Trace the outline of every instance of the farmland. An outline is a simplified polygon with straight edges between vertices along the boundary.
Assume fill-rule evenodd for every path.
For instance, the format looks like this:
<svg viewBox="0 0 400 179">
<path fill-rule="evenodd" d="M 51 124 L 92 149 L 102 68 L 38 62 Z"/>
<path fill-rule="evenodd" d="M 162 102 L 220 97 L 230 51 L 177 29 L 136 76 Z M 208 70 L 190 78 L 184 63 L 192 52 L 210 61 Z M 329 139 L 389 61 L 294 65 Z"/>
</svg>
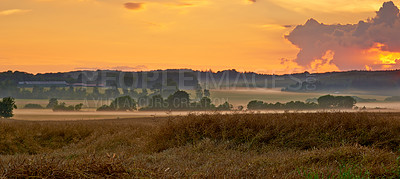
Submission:
<svg viewBox="0 0 400 179">
<path fill-rule="evenodd" d="M 400 138 L 400 113 L 362 113 L 294 113 L 272 114 L 212 114 L 160 117 L 142 117 L 123 119 L 80 121 L 30 121 L 4 120 L 0 121 L 0 130 L 2 134 L 0 141 L 0 177 L 40 177 L 61 178 L 70 177 L 81 178 L 104 177 L 120 177 L 124 178 L 137 177 L 165 177 L 169 178 L 180 177 L 256 177 L 281 178 L 340 177 L 374 177 L 396 178 L 400 176 L 399 154 Z"/>
</svg>

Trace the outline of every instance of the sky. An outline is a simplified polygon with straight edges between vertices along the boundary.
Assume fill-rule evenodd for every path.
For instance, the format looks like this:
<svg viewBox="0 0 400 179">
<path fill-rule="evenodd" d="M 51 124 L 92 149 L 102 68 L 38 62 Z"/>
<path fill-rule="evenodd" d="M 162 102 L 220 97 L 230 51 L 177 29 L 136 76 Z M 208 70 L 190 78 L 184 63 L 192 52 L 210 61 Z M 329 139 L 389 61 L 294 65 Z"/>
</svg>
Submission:
<svg viewBox="0 0 400 179">
<path fill-rule="evenodd" d="M 314 27 L 327 25 L 338 27 L 335 32 L 348 28 L 344 24 L 353 24 L 351 29 L 355 31 L 361 19 L 368 24 L 377 24 L 377 12 L 385 1 L 375 0 L 241 0 L 114 0 L 0 0 L 0 71 L 15 70 L 24 71 L 32 73 L 59 72 L 78 70 L 112 69 L 128 71 L 189 68 L 197 70 L 214 70 L 236 69 L 240 71 L 253 71 L 261 73 L 274 73 L 278 74 L 300 72 L 305 70 L 317 72 L 359 69 L 370 70 L 396 68 L 396 58 L 400 58 L 400 50 L 390 48 L 390 43 L 380 39 L 373 39 L 367 47 L 354 46 L 350 48 L 339 44 L 338 38 L 334 37 L 327 39 L 336 43 L 326 43 L 323 49 L 318 46 L 313 36 L 313 24 L 310 18 L 315 19 Z M 359 61 L 347 64 L 343 57 L 347 55 Z M 364 63 L 365 58 L 357 58 L 363 55 L 371 59 Z M 395 5 L 400 5 L 400 1 L 393 1 Z M 321 34 L 332 33 L 320 30 Z M 383 63 L 382 58 L 390 58 Z"/>
</svg>

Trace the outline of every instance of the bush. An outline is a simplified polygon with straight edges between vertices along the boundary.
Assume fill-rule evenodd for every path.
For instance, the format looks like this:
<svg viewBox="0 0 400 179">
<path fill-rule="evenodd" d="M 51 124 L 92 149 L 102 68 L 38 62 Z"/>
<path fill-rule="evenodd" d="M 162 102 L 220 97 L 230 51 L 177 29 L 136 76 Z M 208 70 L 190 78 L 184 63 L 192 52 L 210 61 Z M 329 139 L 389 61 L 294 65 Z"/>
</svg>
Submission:
<svg viewBox="0 0 400 179">
<path fill-rule="evenodd" d="M 24 109 L 44 109 L 44 107 L 39 104 L 33 104 L 29 103 L 31 104 L 26 104 L 24 107 Z"/>
<path fill-rule="evenodd" d="M 75 105 L 76 106 L 71 105 L 67 106 L 64 102 L 62 103 L 60 103 L 60 104 L 53 107 L 53 111 L 80 111 L 83 105 L 82 103 Z"/>
<path fill-rule="evenodd" d="M 107 105 L 104 105 L 100 107 L 96 110 L 99 111 L 115 111 L 115 108 L 112 107 Z"/>
</svg>

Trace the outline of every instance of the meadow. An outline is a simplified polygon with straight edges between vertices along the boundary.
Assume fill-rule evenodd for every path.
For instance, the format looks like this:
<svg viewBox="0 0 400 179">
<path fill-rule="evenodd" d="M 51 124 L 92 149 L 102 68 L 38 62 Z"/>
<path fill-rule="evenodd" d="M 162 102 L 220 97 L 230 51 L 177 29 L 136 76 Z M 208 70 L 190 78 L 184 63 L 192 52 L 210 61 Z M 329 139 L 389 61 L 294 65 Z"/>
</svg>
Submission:
<svg viewBox="0 0 400 179">
<path fill-rule="evenodd" d="M 159 117 L 144 117 L 140 118 L 84 121 L 32 121 L 0 120 L 0 177 L 11 178 L 33 177 L 60 178 L 70 177 L 79 178 L 96 178 L 100 177 L 111 178 L 178 178 L 192 177 L 235 178 L 254 177 L 267 178 L 400 178 L 400 113 L 371 113 L 367 112 L 347 113 L 330 113 L 316 112 L 318 113 L 248 114 L 223 114 L 215 113 L 195 115 Z"/>
</svg>

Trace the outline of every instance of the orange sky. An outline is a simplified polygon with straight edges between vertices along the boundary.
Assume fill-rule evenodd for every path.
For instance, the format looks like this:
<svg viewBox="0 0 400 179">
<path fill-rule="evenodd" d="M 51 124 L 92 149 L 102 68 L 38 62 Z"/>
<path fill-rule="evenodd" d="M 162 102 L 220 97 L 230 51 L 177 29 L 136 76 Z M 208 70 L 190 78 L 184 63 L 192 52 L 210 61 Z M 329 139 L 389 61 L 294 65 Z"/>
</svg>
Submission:
<svg viewBox="0 0 400 179">
<path fill-rule="evenodd" d="M 177 68 L 189 68 L 201 70 L 219 70 L 235 68 L 240 71 L 252 71 L 274 73 L 289 73 L 293 70 L 280 63 L 282 58 L 294 59 L 299 50 L 282 37 L 291 31 L 294 25 L 303 24 L 312 17 L 326 24 L 343 23 L 356 23 L 361 19 L 373 17 L 384 1 L 373 0 L 327 0 L 323 1 L 307 0 L 258 0 L 254 3 L 248 0 L 144 0 L 140 1 L 118 0 L 0 0 L 0 71 L 13 70 L 27 71 L 33 73 L 67 71 L 81 69 L 104 69 L 143 70 Z"/>
</svg>

